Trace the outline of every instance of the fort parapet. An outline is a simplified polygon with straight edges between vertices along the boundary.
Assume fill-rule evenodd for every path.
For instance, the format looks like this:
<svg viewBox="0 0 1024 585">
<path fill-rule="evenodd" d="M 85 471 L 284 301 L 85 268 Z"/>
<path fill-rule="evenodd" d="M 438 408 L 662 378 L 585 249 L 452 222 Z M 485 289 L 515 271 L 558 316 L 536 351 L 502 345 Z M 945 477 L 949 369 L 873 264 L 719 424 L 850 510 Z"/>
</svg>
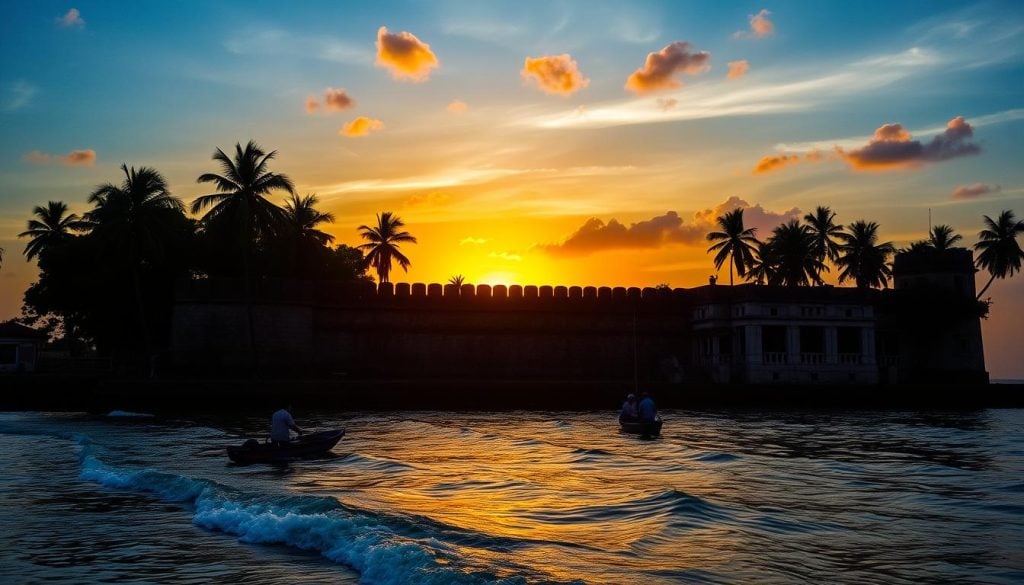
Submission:
<svg viewBox="0 0 1024 585">
<path fill-rule="evenodd" d="M 393 379 L 558 380 L 628 380 L 688 383 L 868 384 L 905 382 L 933 375 L 945 380 L 986 381 L 978 315 L 963 314 L 950 321 L 936 320 L 926 337 L 941 351 L 941 363 L 921 356 L 922 343 L 900 315 L 933 293 L 907 291 L 908 281 L 896 274 L 896 292 L 837 287 L 775 287 L 747 284 L 734 286 L 710 285 L 688 289 L 511 285 L 444 285 L 436 283 L 314 283 L 290 281 L 262 281 L 247 301 L 238 282 L 209 279 L 181 282 L 176 293 L 170 356 L 171 366 L 181 373 L 214 374 L 256 370 L 267 375 Z M 970 253 L 936 263 L 910 259 L 909 277 L 948 280 L 952 297 L 941 303 L 973 303 L 973 279 L 968 290 L 963 284 Z"/>
</svg>

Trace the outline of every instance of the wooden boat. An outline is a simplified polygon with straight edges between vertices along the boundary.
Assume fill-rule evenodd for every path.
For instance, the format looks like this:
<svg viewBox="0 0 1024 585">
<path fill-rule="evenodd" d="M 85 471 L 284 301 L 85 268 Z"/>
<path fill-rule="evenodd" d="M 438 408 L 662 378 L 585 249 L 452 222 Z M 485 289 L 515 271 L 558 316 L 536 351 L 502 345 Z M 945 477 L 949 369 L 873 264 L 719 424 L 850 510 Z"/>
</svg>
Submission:
<svg viewBox="0 0 1024 585">
<path fill-rule="evenodd" d="M 285 444 L 276 444 L 269 442 L 260 443 L 254 439 L 249 439 L 240 446 L 227 446 L 227 452 L 230 459 L 237 463 L 260 463 L 279 462 L 315 456 L 325 454 L 337 444 L 345 434 L 344 429 L 338 429 L 304 434 Z"/>
<path fill-rule="evenodd" d="M 663 420 L 659 418 L 652 422 L 645 422 L 638 420 L 625 419 L 620 417 L 619 422 L 622 433 L 637 434 L 645 436 L 655 436 L 659 435 L 663 424 Z"/>
</svg>

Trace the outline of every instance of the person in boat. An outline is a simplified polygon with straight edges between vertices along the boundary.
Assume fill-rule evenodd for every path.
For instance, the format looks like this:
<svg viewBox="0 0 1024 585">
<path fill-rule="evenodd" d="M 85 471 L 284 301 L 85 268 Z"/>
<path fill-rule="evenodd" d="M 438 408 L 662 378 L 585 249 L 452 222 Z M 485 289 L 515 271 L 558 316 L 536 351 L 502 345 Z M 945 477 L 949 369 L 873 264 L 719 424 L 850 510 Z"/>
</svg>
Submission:
<svg viewBox="0 0 1024 585">
<path fill-rule="evenodd" d="M 290 412 L 291 406 L 286 404 L 286 407 L 280 409 L 273 414 L 271 420 L 271 442 L 275 444 L 289 443 L 291 439 L 290 431 L 294 431 L 299 435 L 303 434 L 302 429 L 297 426 Z"/>
<path fill-rule="evenodd" d="M 625 402 L 623 403 L 619 418 L 625 421 L 633 421 L 638 420 L 638 413 L 636 395 L 632 393 L 628 394 Z"/>
<path fill-rule="evenodd" d="M 638 405 L 638 410 L 640 421 L 647 423 L 653 423 L 657 418 L 657 408 L 653 399 L 648 392 L 644 391 L 642 395 L 641 399 Z"/>
</svg>

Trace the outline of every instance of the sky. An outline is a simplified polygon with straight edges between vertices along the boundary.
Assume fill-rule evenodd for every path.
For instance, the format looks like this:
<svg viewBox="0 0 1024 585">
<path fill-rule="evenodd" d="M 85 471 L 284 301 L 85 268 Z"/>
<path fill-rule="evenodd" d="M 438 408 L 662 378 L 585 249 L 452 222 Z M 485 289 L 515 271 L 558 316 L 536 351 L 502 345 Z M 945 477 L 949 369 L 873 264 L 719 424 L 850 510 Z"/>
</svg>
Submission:
<svg viewBox="0 0 1024 585">
<path fill-rule="evenodd" d="M 278 153 L 272 170 L 290 175 L 301 194 L 314 193 L 338 221 L 326 228 L 341 243 L 360 244 L 357 228 L 385 210 L 397 213 L 420 242 L 404 249 L 413 265 L 393 281 L 442 282 L 459 273 L 470 283 L 689 287 L 704 284 L 715 271 L 704 237 L 718 214 L 739 206 L 762 237 L 780 222 L 827 204 L 843 223 L 864 219 L 879 222 L 882 238 L 899 246 L 926 236 L 929 224 L 950 224 L 973 245 L 983 217 L 1009 208 L 1024 216 L 1024 7 L 1020 2 L 692 2 L 688 1 L 342 2 L 39 2 L 5 4 L 0 41 L 0 244 L 6 251 L 0 275 L 0 319 L 16 316 L 36 268 L 23 260 L 21 233 L 33 206 L 57 199 L 82 213 L 92 187 L 118 178 L 120 164 L 154 166 L 168 177 L 173 193 L 187 201 L 208 192 L 195 178 L 216 168 L 210 154 L 252 139 Z M 1024 378 L 1023 333 L 1011 326 L 1024 310 L 1024 276 L 993 284 L 991 317 L 983 323 L 988 367 L 994 378 Z"/>
</svg>

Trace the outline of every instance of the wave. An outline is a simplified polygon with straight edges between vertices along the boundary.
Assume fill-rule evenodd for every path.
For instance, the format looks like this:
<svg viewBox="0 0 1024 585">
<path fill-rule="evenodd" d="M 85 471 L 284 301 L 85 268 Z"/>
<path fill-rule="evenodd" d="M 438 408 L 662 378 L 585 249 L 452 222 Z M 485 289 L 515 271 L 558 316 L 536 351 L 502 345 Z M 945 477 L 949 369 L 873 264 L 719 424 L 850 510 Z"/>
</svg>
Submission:
<svg viewBox="0 0 1024 585">
<path fill-rule="evenodd" d="M 270 497 L 252 496 L 209 480 L 198 479 L 147 469 L 125 469 L 108 466 L 93 455 L 87 437 L 79 437 L 81 477 L 111 488 L 151 494 L 165 501 L 188 504 L 194 508 L 193 523 L 205 529 L 233 535 L 247 543 L 282 544 L 305 550 L 318 552 L 326 558 L 358 570 L 362 582 L 378 584 L 463 584 L 496 582 L 495 576 L 466 572 L 453 566 L 454 554 L 450 547 L 435 539 L 404 534 L 379 517 L 352 511 L 332 498 L 315 496 Z"/>
<path fill-rule="evenodd" d="M 691 457 L 691 460 L 705 462 L 731 462 L 740 459 L 740 456 L 734 454 L 717 452 L 710 452 Z"/>
<path fill-rule="evenodd" d="M 152 414 L 119 410 L 112 410 L 105 416 L 115 418 L 152 418 L 156 416 Z"/>
</svg>

